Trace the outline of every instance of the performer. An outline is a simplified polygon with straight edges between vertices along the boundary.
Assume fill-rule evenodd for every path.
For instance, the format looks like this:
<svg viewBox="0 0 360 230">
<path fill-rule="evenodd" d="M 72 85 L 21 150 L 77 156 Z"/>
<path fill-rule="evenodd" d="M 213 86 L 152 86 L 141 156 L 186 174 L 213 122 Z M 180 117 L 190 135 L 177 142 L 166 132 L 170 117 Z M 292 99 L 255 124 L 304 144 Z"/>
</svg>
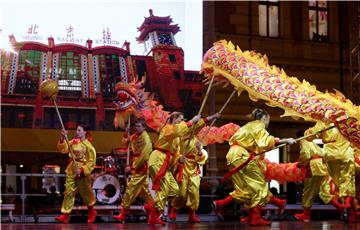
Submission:
<svg viewBox="0 0 360 230">
<path fill-rule="evenodd" d="M 172 112 L 168 118 L 165 126 L 161 130 L 158 139 L 155 144 L 155 149 L 151 154 L 149 160 L 149 172 L 153 182 L 153 189 L 156 191 L 155 204 L 146 204 L 144 207 L 149 214 L 148 224 L 166 224 L 158 218 L 163 211 L 168 197 L 174 197 L 179 194 L 179 187 L 170 170 L 173 162 L 173 156 L 176 156 L 180 150 L 180 137 L 186 135 L 190 129 L 188 128 L 199 121 L 200 117 L 199 115 L 195 116 L 189 122 L 184 122 L 183 114 L 179 112 Z"/>
<path fill-rule="evenodd" d="M 70 145 L 73 151 L 74 157 L 67 167 L 66 170 L 66 176 L 64 197 L 61 210 L 62 215 L 56 217 L 55 220 L 64 223 L 69 223 L 69 216 L 72 210 L 74 204 L 76 192 L 79 191 L 83 201 L 88 206 L 88 219 L 87 223 L 94 223 L 97 213 L 94 209 L 94 204 L 96 203 L 96 199 L 92 190 L 91 172 L 93 171 L 96 161 L 96 151 L 90 141 L 91 137 L 88 126 L 83 124 L 77 125 L 76 137 L 70 141 Z M 67 144 L 64 140 L 66 133 L 63 129 L 61 138 L 58 144 L 58 149 L 63 155 L 69 153 L 69 149 Z"/>
<path fill-rule="evenodd" d="M 148 163 L 149 156 L 152 151 L 152 143 L 150 137 L 145 129 L 146 129 L 146 123 L 143 118 L 139 118 L 132 122 L 131 131 L 134 134 L 129 137 L 130 141 L 130 145 L 132 152 L 132 166 L 127 166 L 125 170 L 127 172 L 132 171 L 132 175 L 131 179 L 126 188 L 125 194 L 122 200 L 122 206 L 121 213 L 113 218 L 120 222 L 125 222 L 126 215 L 128 214 L 131 203 L 140 195 L 149 203 L 153 203 L 153 199 L 149 190 Z"/>
<path fill-rule="evenodd" d="M 256 157 L 254 159 L 254 154 L 270 149 L 275 146 L 275 138 L 266 131 L 270 120 L 269 114 L 264 109 L 256 109 L 251 113 L 255 119 L 255 121 L 248 122 L 245 126 L 243 126 L 233 135 L 229 141 L 230 148 L 226 156 L 228 166 L 230 170 L 235 170 L 232 175 L 232 179 L 234 186 L 234 191 L 230 193 L 230 195 L 224 199 L 213 202 L 216 213 L 223 213 L 224 206 L 235 201 L 240 203 L 244 203 L 245 207 L 250 209 L 249 218 L 250 225 L 270 225 L 272 222 L 267 221 L 261 217 L 261 212 L 262 206 L 266 205 L 270 200 L 272 196 L 268 188 L 264 175 L 259 167 L 258 160 Z M 285 143 L 292 144 L 296 142 L 293 138 L 287 138 L 285 139 L 277 140 L 276 143 Z M 237 171 L 239 165 L 241 165 L 245 162 L 248 162 L 241 170 Z"/>
<path fill-rule="evenodd" d="M 355 167 L 355 178 L 356 194 L 354 202 L 354 207 L 356 211 L 356 220 L 358 219 L 360 215 L 360 210 L 359 212 L 360 206 L 360 149 L 354 148 Z M 354 216 L 353 218 L 355 218 Z"/>
<path fill-rule="evenodd" d="M 315 138 L 321 138 L 324 144 L 323 149 L 325 155 L 324 158 L 327 165 L 330 177 L 332 178 L 336 186 L 339 190 L 339 197 L 343 200 L 344 208 L 349 209 L 349 222 L 356 222 L 356 214 L 355 210 L 352 205 L 355 194 L 355 174 L 354 151 L 351 147 L 349 141 L 344 137 L 342 135 L 336 127 L 335 128 L 329 129 L 315 136 L 308 138 L 309 141 Z M 318 121 L 315 126 L 309 129 L 305 133 L 305 135 L 311 134 L 324 129 L 328 127 L 333 124 L 326 125 L 323 121 Z"/>
<path fill-rule="evenodd" d="M 324 154 L 321 148 L 315 143 L 305 140 L 304 139 L 300 141 L 300 147 L 299 166 L 307 168 L 307 175 L 309 175 L 304 181 L 304 187 L 302 197 L 302 204 L 304 208 L 303 213 L 296 214 L 294 217 L 299 220 L 306 222 L 309 222 L 311 219 L 311 208 L 314 201 L 317 195 L 322 199 L 325 204 L 329 203 L 336 207 L 340 212 L 343 210 L 344 206 L 338 202 L 337 197 L 331 193 L 330 185 L 331 179 L 329 176 L 326 164 L 323 162 Z"/>
<path fill-rule="evenodd" d="M 175 157 L 175 162 L 177 162 L 176 169 L 174 175 L 178 182 L 180 191 L 179 195 L 174 198 L 171 203 L 172 208 L 169 216 L 170 220 L 175 221 L 177 211 L 185 205 L 188 207 L 189 212 L 188 223 L 199 223 L 200 219 L 196 215 L 195 213 L 198 208 L 200 199 L 199 191 L 200 187 L 200 166 L 205 164 L 208 156 L 206 151 L 203 149 L 201 144 L 196 135 L 205 125 L 208 122 L 221 116 L 217 113 L 200 120 L 197 124 L 193 126 L 192 136 L 187 135 L 187 136 L 181 138 L 181 142 L 180 149 L 181 154 L 177 161 Z"/>
</svg>

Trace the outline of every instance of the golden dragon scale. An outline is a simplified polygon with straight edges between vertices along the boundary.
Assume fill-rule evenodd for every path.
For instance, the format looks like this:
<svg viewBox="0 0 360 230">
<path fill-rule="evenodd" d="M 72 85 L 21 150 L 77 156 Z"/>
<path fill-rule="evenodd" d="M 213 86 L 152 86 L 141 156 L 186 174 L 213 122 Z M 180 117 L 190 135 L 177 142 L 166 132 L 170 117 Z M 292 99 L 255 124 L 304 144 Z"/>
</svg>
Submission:
<svg viewBox="0 0 360 230">
<path fill-rule="evenodd" d="M 256 101 L 260 99 L 266 101 L 267 105 L 280 108 L 286 112 L 281 116 L 291 116 L 295 118 L 301 118 L 314 121 L 321 120 L 328 124 L 333 123 L 346 138 L 351 142 L 354 147 L 360 148 L 360 107 L 354 105 L 350 100 L 345 98 L 342 94 L 336 91 L 335 93 L 323 92 L 318 91 L 315 86 L 311 85 L 306 81 L 300 82 L 297 78 L 288 76 L 284 71 L 275 66 L 270 66 L 266 56 L 250 51 L 242 51 L 239 47 L 235 47 L 232 43 L 222 40 L 214 44 L 206 53 L 203 59 L 202 70 L 208 80 L 214 75 L 217 81 L 223 81 L 231 84 L 237 89 L 239 94 L 244 90 L 248 92 L 250 99 Z"/>
</svg>

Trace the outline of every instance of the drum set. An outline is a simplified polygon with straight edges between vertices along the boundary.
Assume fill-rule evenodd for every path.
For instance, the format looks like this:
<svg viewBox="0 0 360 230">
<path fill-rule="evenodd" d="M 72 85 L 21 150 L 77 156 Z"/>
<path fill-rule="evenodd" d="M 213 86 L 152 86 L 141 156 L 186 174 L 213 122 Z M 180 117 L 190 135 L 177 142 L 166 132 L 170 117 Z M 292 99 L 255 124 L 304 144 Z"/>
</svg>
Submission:
<svg viewBox="0 0 360 230">
<path fill-rule="evenodd" d="M 97 200 L 101 204 L 112 204 L 121 199 L 125 191 L 126 187 L 126 180 L 124 174 L 125 174 L 124 170 L 126 165 L 126 154 L 119 153 L 121 154 L 111 154 L 107 156 L 103 157 L 101 156 L 96 159 L 96 165 L 92 175 L 93 179 L 93 191 Z"/>
</svg>

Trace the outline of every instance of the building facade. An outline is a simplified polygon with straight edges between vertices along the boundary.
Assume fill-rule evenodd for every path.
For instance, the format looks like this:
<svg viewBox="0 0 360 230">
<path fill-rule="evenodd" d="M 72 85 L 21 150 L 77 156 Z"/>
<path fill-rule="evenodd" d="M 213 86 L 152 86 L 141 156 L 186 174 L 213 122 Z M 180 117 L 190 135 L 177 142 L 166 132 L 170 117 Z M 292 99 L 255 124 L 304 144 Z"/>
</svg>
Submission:
<svg viewBox="0 0 360 230">
<path fill-rule="evenodd" d="M 138 29 L 140 33 L 138 41 L 144 45 L 147 56 L 131 55 L 129 42 L 125 42 L 122 48 L 107 46 L 92 47 L 92 41 L 87 39 L 86 46 L 82 46 L 74 44 L 55 44 L 52 37 L 48 38 L 48 45 L 34 42 L 17 42 L 15 36 L 10 36 L 10 42 L 16 49 L 18 53 L 2 52 L 1 88 L 2 102 L 2 127 L 35 128 L 60 128 L 52 102 L 42 98 L 38 89 L 41 82 L 48 78 L 55 80 L 59 87 L 59 93 L 57 97 L 58 104 L 61 110 L 66 128 L 72 129 L 79 122 L 90 124 L 93 130 L 113 130 L 114 105 L 112 101 L 116 95 L 114 91 L 117 82 L 129 82 L 137 79 L 141 81 L 145 78 L 145 89 L 150 92 L 154 92 L 156 97 L 167 110 L 185 110 L 189 114 L 199 106 L 202 90 L 202 76 L 196 71 L 185 71 L 184 66 L 184 53 L 182 48 L 176 45 L 175 35 L 181 29 L 176 25 L 172 24 L 172 20 L 169 16 L 165 17 L 154 16 L 150 9 L 150 16 L 145 18 L 144 22 Z"/>
<path fill-rule="evenodd" d="M 204 2 L 204 53 L 212 46 L 213 42 L 223 39 L 230 41 L 243 50 L 252 50 L 267 55 L 270 65 L 275 65 L 283 69 L 290 76 L 297 77 L 300 81 L 304 79 L 322 91 L 337 89 L 350 99 L 356 104 L 360 104 L 359 51 L 359 2 L 308 1 L 216 1 L 214 2 Z M 222 118 L 219 122 L 226 123 L 231 121 L 243 125 L 250 119 L 246 116 L 256 107 L 265 108 L 271 115 L 269 131 L 272 135 L 280 137 L 295 137 L 298 130 L 305 129 L 313 124 L 302 120 L 295 120 L 289 117 L 281 118 L 282 110 L 268 107 L 262 102 L 252 102 L 246 92 L 239 97 L 233 98 L 223 113 Z M 222 175 L 227 171 L 225 155 L 228 149 L 228 144 L 211 146 L 208 171 L 214 175 Z M 210 96 L 208 107 L 209 113 L 218 111 L 232 91 L 231 87 L 223 89 L 218 87 Z M 285 162 L 298 160 L 299 147 L 295 145 L 280 151 L 280 161 Z"/>
<path fill-rule="evenodd" d="M 169 111 L 184 111 L 189 117 L 199 107 L 202 96 L 202 76 L 196 71 L 189 71 L 184 69 L 184 50 L 176 44 L 175 35 L 181 29 L 172 22 L 171 16 L 165 17 L 154 16 L 151 9 L 150 14 L 138 28 L 139 34 L 138 41 L 144 44 L 146 55 L 131 55 L 130 44 L 126 41 L 122 48 L 111 46 L 103 46 L 93 47 L 93 42 L 89 38 L 84 46 L 71 43 L 61 44 L 55 44 L 53 37 L 48 38 L 48 45 L 35 42 L 17 42 L 15 36 L 10 36 L 10 42 L 16 52 L 1 51 L 1 98 L 2 165 L 5 172 L 6 165 L 25 165 L 21 170 L 29 172 L 39 172 L 45 164 L 58 164 L 65 167 L 67 157 L 59 155 L 56 148 L 56 144 L 59 138 L 61 126 L 53 103 L 48 99 L 42 98 L 38 88 L 45 79 L 51 78 L 58 83 L 59 91 L 56 100 L 66 129 L 75 129 L 77 124 L 85 123 L 90 125 L 94 138 L 94 146 L 99 154 L 109 154 L 114 149 L 123 147 L 121 140 L 122 132 L 114 128 L 113 121 L 116 107 L 113 101 L 115 97 L 115 85 L 119 82 L 143 81 L 146 91 L 154 93 L 155 98 Z"/>
</svg>

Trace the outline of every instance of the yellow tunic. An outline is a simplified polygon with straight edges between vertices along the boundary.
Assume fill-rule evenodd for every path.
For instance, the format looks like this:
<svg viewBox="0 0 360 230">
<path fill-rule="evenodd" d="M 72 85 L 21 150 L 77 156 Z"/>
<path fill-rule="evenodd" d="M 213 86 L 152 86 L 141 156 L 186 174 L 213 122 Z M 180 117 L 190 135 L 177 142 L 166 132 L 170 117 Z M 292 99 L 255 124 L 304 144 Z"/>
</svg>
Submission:
<svg viewBox="0 0 360 230">
<path fill-rule="evenodd" d="M 350 146 L 350 142 L 344 137 L 341 134 L 337 128 L 333 128 L 323 132 L 316 136 L 322 138 L 324 145 L 323 149 L 324 153 L 324 158 L 327 165 L 330 177 L 334 180 L 335 185 L 339 188 L 339 196 L 342 197 L 350 196 L 353 197 L 355 196 L 355 175 L 354 152 Z M 305 135 L 311 134 L 329 127 L 322 122 L 317 122 L 315 126 L 309 129 L 305 133 Z M 312 137 L 311 139 L 316 138 Z"/>
<path fill-rule="evenodd" d="M 140 135 L 133 135 L 130 141 L 130 145 L 132 152 L 132 175 L 131 179 L 128 184 L 122 201 L 122 205 L 124 209 L 129 209 L 131 204 L 135 199 L 137 197 L 141 194 L 147 202 L 154 201 L 149 190 L 149 185 L 148 168 L 147 164 L 150 154 L 152 151 L 152 143 L 150 138 L 147 132 L 143 131 Z"/>
<path fill-rule="evenodd" d="M 314 201 L 317 195 L 327 204 L 332 200 L 333 196 L 330 191 L 329 178 L 326 165 L 323 161 L 323 157 L 324 155 L 322 149 L 316 144 L 304 139 L 300 141 L 300 152 L 299 161 L 301 165 L 308 166 L 311 172 L 311 177 L 305 178 L 304 183 L 304 187 L 302 197 L 302 203 L 304 208 L 307 209 L 311 208 Z"/>
<path fill-rule="evenodd" d="M 92 186 L 91 173 L 94 168 L 96 160 L 96 153 L 95 149 L 90 142 L 86 138 L 83 142 L 78 139 L 74 139 L 69 141 L 75 157 L 76 163 L 73 161 L 70 162 L 65 171 L 66 175 L 64 198 L 62 205 L 61 213 L 70 213 L 73 207 L 75 199 L 76 191 L 78 190 L 83 201 L 87 206 L 92 206 L 96 203 L 96 199 L 92 190 Z M 61 153 L 70 155 L 66 142 L 58 142 L 58 148 Z M 77 168 L 82 168 L 84 176 L 77 178 Z"/>
<path fill-rule="evenodd" d="M 266 130 L 263 122 L 257 120 L 248 123 L 240 128 L 231 138 L 229 141 L 230 148 L 226 156 L 228 166 L 230 170 L 246 161 L 250 156 L 249 152 L 253 152 L 258 153 L 272 148 L 275 144 L 275 139 Z M 271 195 L 268 190 L 268 186 L 265 180 L 264 174 L 260 168 L 257 159 L 251 161 L 241 170 L 233 175 L 232 178 L 235 190 L 229 194 L 240 203 L 244 203 L 245 208 L 252 208 L 259 205 L 262 206 L 267 203 Z"/>
<path fill-rule="evenodd" d="M 179 182 L 179 187 L 180 191 L 179 195 L 175 197 L 172 201 L 171 206 L 178 210 L 184 206 L 185 202 L 187 207 L 193 210 L 197 210 L 199 204 L 200 198 L 199 194 L 200 184 L 200 165 L 204 165 L 207 159 L 207 154 L 205 150 L 202 150 L 202 154 L 200 155 L 196 147 L 196 143 L 199 141 L 195 134 L 189 142 L 188 139 L 181 141 L 180 148 L 182 155 L 184 155 L 186 159 L 183 165 L 183 176 L 181 182 Z M 197 124 L 192 127 L 194 129 L 193 133 L 196 134 L 205 126 L 205 122 L 202 118 Z M 179 172 L 175 175 L 178 176 Z"/>
<path fill-rule="evenodd" d="M 155 144 L 155 150 L 151 154 L 149 160 L 149 172 L 153 182 L 156 176 L 160 170 L 166 159 L 167 153 L 171 154 L 169 162 L 173 162 L 173 157 L 179 153 L 180 149 L 180 142 L 179 137 L 183 136 L 189 132 L 189 128 L 185 122 L 180 123 L 175 125 L 168 124 L 164 126 L 160 132 L 159 137 Z M 179 194 L 179 189 L 178 185 L 171 172 L 169 167 L 164 177 L 160 182 L 160 189 L 156 192 L 155 203 L 155 207 L 161 212 L 164 208 L 165 203 L 168 197 L 172 197 Z"/>
<path fill-rule="evenodd" d="M 314 143 L 304 139 L 300 141 L 300 152 L 299 161 L 301 165 L 309 165 L 311 172 L 312 176 L 324 176 L 328 175 L 326 164 L 323 161 L 324 154 L 323 153 L 322 149 L 315 143 Z"/>
<path fill-rule="evenodd" d="M 354 149 L 354 154 L 357 159 L 355 162 L 355 177 L 356 193 L 356 199 L 360 200 L 360 149 Z M 358 204 L 359 207 L 356 208 L 359 209 L 360 207 L 360 204 Z M 360 203 L 360 201 L 357 202 Z"/>
</svg>

